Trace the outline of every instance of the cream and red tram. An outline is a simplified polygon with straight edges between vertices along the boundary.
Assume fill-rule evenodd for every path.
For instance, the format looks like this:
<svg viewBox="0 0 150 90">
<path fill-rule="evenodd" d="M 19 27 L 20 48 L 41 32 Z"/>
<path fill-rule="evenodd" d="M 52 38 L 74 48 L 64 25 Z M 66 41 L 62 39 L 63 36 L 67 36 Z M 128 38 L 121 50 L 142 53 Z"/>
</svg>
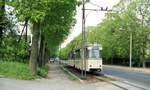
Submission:
<svg viewBox="0 0 150 90">
<path fill-rule="evenodd" d="M 85 47 L 85 61 L 82 60 L 82 50 L 81 48 L 73 50 L 72 51 L 69 56 L 70 56 L 70 59 L 68 60 L 68 64 L 71 66 L 81 70 L 92 71 L 101 71 L 102 69 L 102 59 L 101 55 L 102 47 L 100 44 L 87 44 Z"/>
</svg>

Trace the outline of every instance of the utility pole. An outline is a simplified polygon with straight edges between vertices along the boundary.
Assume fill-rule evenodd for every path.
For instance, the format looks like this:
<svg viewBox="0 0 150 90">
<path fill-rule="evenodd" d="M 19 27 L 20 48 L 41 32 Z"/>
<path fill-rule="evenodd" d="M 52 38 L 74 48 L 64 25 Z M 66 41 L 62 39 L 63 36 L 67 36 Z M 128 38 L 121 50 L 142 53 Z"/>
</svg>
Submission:
<svg viewBox="0 0 150 90">
<path fill-rule="evenodd" d="M 85 10 L 92 11 L 111 11 L 107 9 L 109 8 L 107 6 L 105 9 L 102 7 L 90 2 L 90 0 L 85 0 L 87 1 L 83 0 L 82 1 L 82 61 L 81 66 L 82 64 L 81 77 L 84 79 L 86 79 L 86 65 L 87 67 L 86 63 L 85 52 L 86 40 L 87 42 L 86 38 L 85 27 L 85 18 L 86 20 L 85 14 Z M 98 7 L 101 9 L 85 9 L 85 3 L 88 2 L 93 5 Z"/>
<path fill-rule="evenodd" d="M 130 31 L 130 58 L 129 63 L 129 67 L 132 68 L 132 40 L 133 34 L 132 36 L 132 31 Z"/>
<path fill-rule="evenodd" d="M 58 63 L 61 64 L 60 62 L 61 54 L 61 44 L 59 47 L 59 58 Z"/>
<path fill-rule="evenodd" d="M 28 41 L 28 33 L 27 35 L 28 27 L 28 20 L 26 20 L 26 38 L 25 36 L 26 40 L 25 38 L 26 44 Z"/>
<path fill-rule="evenodd" d="M 85 0 L 82 0 L 82 4 L 83 2 L 82 7 L 82 69 L 81 74 L 83 79 L 86 79 L 86 65 L 85 52 L 85 45 L 86 41 L 85 38 L 86 40 L 85 35 Z"/>
</svg>

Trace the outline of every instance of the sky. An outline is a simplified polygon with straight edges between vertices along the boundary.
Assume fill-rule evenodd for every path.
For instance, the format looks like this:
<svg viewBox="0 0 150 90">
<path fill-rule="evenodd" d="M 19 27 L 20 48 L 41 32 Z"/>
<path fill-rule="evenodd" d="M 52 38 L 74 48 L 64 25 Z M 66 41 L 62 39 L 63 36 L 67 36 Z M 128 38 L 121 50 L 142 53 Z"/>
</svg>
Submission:
<svg viewBox="0 0 150 90">
<path fill-rule="evenodd" d="M 61 48 L 65 47 L 66 45 L 76 37 L 82 32 L 82 4 L 81 6 L 77 8 L 77 12 L 75 17 L 77 21 L 77 22 L 71 31 L 68 37 L 61 46 Z M 85 24 L 86 27 L 91 26 L 95 26 L 101 22 L 102 22 L 102 21 L 105 17 L 105 13 L 107 12 L 101 11 L 85 11 L 85 15 L 86 19 Z M 118 4 L 120 0 L 90 0 L 90 3 L 87 3 L 85 6 L 86 9 L 100 9 L 100 7 L 95 6 L 97 5 L 102 7 L 104 8 L 108 7 L 109 10 L 111 10 L 111 9 L 114 5 Z M 94 5 L 95 3 L 96 5 Z"/>
<path fill-rule="evenodd" d="M 10 15 L 10 13 L 12 13 L 14 9 L 13 7 L 7 5 L 5 6 L 7 18 L 13 21 L 16 25 L 16 27 L 18 31 L 19 32 L 17 32 L 20 36 L 23 28 L 24 22 L 20 22 L 16 23 L 14 22 L 17 22 L 17 19 L 15 15 L 13 14 Z M 27 34 L 32 36 L 32 35 L 29 29 L 30 29 L 29 24 L 28 26 L 28 30 Z M 23 33 L 24 35 L 25 33 L 25 29 Z"/>
</svg>

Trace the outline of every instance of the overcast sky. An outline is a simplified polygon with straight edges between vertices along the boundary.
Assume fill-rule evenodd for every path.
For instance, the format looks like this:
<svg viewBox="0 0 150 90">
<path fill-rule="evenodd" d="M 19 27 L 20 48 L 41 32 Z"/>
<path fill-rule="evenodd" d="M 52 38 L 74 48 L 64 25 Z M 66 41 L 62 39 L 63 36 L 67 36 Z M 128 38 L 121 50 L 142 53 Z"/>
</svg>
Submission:
<svg viewBox="0 0 150 90">
<path fill-rule="evenodd" d="M 77 8 L 77 13 L 75 17 L 76 18 L 77 22 L 74 28 L 73 28 L 73 30 L 72 29 L 70 34 L 66 40 L 65 41 L 62 45 L 61 47 L 65 47 L 70 41 L 73 40 L 73 38 L 74 38 L 77 36 L 82 32 L 82 5 L 81 6 Z M 103 19 L 103 20 L 106 12 L 102 12 L 102 11 L 87 11 L 85 12 L 86 14 L 85 14 L 85 17 L 86 17 L 86 23 L 85 23 L 85 26 L 87 27 L 87 26 L 95 26 L 101 22 L 102 22 Z M 90 8 L 90 9 L 99 9 L 100 8 L 94 5 L 93 4 L 99 5 L 97 5 L 105 8 L 105 7 L 108 7 L 108 9 L 111 9 L 113 6 L 116 5 L 117 3 L 119 3 L 120 0 L 90 0 L 91 3 L 88 3 L 85 5 L 85 8 L 88 8 L 89 9 Z M 92 5 L 91 3 L 93 3 Z"/>
</svg>

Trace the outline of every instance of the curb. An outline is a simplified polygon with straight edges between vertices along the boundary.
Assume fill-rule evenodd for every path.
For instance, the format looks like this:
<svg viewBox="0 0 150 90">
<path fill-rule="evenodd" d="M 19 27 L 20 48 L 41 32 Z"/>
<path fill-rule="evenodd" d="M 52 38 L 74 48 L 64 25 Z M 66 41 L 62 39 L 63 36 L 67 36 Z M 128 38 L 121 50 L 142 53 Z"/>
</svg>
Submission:
<svg viewBox="0 0 150 90">
<path fill-rule="evenodd" d="M 61 66 L 64 71 L 65 71 L 70 75 L 75 78 L 80 82 L 83 83 L 84 81 L 79 78 L 79 77 L 75 75 L 71 72 L 62 66 Z"/>
<path fill-rule="evenodd" d="M 4 76 L 2 75 L 0 75 L 0 78 L 4 78 Z"/>
<path fill-rule="evenodd" d="M 113 76 L 112 75 L 104 74 L 105 77 L 114 79 L 118 81 L 123 80 L 124 80 L 124 79 Z"/>
<path fill-rule="evenodd" d="M 134 72 L 145 73 L 150 73 L 150 71 L 148 70 L 141 70 L 144 68 L 133 68 L 135 67 L 132 68 L 119 66 L 115 66 L 107 65 L 103 65 L 106 67 L 110 67 L 124 70 L 131 72 L 134 71 Z"/>
</svg>

